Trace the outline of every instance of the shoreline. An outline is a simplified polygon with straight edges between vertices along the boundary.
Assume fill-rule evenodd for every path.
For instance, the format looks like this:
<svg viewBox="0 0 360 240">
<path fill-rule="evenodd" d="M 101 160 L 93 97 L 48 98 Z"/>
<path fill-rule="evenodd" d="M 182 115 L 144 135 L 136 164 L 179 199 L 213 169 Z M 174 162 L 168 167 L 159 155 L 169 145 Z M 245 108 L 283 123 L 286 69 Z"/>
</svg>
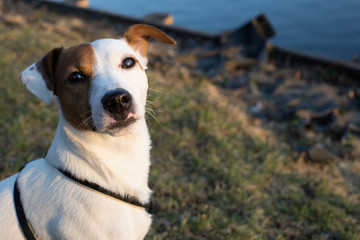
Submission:
<svg viewBox="0 0 360 240">
<path fill-rule="evenodd" d="M 70 4 L 45 0 L 23 0 L 26 2 L 33 4 L 37 7 L 46 7 L 50 10 L 63 14 L 70 14 L 87 18 L 96 19 L 96 18 L 120 24 L 128 26 L 132 24 L 139 23 L 150 24 L 160 29 L 178 39 L 181 39 L 181 44 L 191 48 L 196 44 L 205 44 L 209 48 L 217 48 L 226 43 L 222 42 L 223 35 L 227 33 L 214 34 L 190 29 L 173 25 L 169 26 L 142 18 L 139 18 L 121 14 L 112 13 L 97 9 L 80 7 Z M 333 58 L 324 57 L 276 45 L 268 42 L 266 48 L 267 54 L 273 61 L 277 61 L 277 64 L 288 64 L 289 59 L 294 62 L 306 65 L 315 64 L 321 65 L 326 68 L 347 74 L 353 77 L 360 77 L 360 65 L 349 61 L 340 60 Z"/>
</svg>

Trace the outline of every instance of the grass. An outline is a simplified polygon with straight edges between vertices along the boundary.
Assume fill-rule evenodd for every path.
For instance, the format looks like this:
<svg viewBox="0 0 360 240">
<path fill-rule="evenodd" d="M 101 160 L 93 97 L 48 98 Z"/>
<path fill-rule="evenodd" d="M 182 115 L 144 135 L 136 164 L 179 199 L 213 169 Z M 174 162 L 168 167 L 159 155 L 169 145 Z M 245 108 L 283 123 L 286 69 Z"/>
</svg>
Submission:
<svg viewBox="0 0 360 240">
<path fill-rule="evenodd" d="M 153 141 L 152 160 L 150 185 L 154 192 L 154 222 L 146 239 L 360 239 L 360 222 L 359 193 L 351 189 L 342 178 L 335 163 L 316 165 L 308 163 L 302 159 L 294 160 L 293 154 L 286 145 L 276 140 L 276 134 L 251 126 L 246 120 L 246 116 L 238 106 L 229 105 L 225 97 L 218 92 L 216 88 L 205 79 L 198 77 L 185 78 L 177 70 L 166 72 L 155 69 L 147 71 L 150 83 L 149 99 L 156 119 L 149 115 L 149 126 Z M 89 25 L 76 18 L 62 17 L 42 10 L 38 11 L 27 10 L 30 17 L 36 16 L 37 20 L 23 22 L 19 24 L 4 21 L 0 22 L 0 130 L 0 176 L 4 178 L 16 172 L 24 162 L 44 156 L 54 135 L 57 123 L 57 111 L 54 105 L 47 107 L 27 91 L 16 78 L 20 72 L 52 48 L 61 45 L 66 47 L 82 42 L 110 36 L 117 37 L 115 30 L 106 23 L 97 23 L 102 29 L 97 33 L 85 28 Z"/>
</svg>

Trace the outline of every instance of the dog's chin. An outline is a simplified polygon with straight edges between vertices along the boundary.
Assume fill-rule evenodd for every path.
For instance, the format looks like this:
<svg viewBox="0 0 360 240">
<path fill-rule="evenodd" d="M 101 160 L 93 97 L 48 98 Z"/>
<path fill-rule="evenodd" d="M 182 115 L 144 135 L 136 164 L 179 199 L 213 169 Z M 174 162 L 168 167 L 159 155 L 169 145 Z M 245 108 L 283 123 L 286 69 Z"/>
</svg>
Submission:
<svg viewBox="0 0 360 240">
<path fill-rule="evenodd" d="M 103 129 L 101 130 L 97 130 L 98 133 L 102 133 L 107 134 L 113 136 L 119 136 L 128 133 L 134 125 L 138 119 L 132 117 L 121 121 L 118 121 L 107 126 Z"/>
</svg>

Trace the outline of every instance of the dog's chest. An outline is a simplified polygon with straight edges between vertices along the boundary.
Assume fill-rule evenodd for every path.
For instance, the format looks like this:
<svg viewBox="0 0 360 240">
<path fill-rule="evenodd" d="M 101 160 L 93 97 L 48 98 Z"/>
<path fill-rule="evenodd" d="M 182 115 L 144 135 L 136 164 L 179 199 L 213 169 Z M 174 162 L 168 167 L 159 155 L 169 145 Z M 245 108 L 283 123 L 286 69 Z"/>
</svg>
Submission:
<svg viewBox="0 0 360 240">
<path fill-rule="evenodd" d="M 54 169 L 49 167 L 44 159 L 36 160 L 36 166 L 25 168 L 20 180 L 21 189 L 24 189 L 23 194 L 24 208 L 28 210 L 27 216 L 33 227 L 39 239 L 54 239 L 54 237 L 61 239 L 143 239 L 151 223 L 151 216 L 143 210 L 138 209 L 85 188 L 69 180 Z"/>
</svg>

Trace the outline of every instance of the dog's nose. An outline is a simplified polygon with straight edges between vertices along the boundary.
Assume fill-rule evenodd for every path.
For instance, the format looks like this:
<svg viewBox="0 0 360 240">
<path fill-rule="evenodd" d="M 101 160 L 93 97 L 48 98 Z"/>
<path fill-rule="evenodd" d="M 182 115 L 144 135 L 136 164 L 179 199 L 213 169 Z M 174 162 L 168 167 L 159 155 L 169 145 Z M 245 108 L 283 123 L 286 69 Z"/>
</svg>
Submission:
<svg viewBox="0 0 360 240">
<path fill-rule="evenodd" d="M 124 89 L 116 89 L 104 94 L 106 95 L 102 98 L 102 102 L 104 109 L 112 113 L 122 113 L 130 108 L 130 107 L 132 103 L 132 98 L 129 92 Z"/>
</svg>

